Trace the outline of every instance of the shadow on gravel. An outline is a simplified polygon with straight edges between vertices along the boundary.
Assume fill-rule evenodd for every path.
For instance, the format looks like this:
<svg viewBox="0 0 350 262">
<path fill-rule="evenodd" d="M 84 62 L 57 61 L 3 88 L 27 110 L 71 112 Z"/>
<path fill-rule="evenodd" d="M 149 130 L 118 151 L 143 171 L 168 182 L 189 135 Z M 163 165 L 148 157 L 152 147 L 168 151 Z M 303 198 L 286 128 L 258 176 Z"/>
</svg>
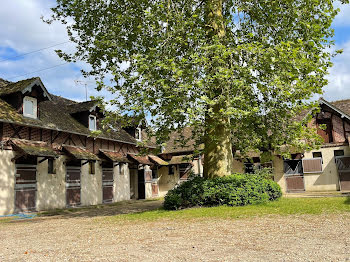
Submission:
<svg viewBox="0 0 350 262">
<path fill-rule="evenodd" d="M 59 209 L 48 211 L 38 212 L 38 218 L 46 218 L 50 217 L 55 218 L 65 218 L 84 217 L 88 218 L 90 217 L 111 216 L 123 214 L 139 213 L 154 210 L 161 208 L 163 204 L 163 200 L 132 200 L 128 201 L 118 202 L 116 203 L 99 205 L 86 207 L 81 207 L 65 209 Z"/>
<path fill-rule="evenodd" d="M 0 223 L 6 224 L 31 223 L 38 223 L 50 219 L 58 219 L 81 218 L 85 218 L 102 217 L 136 213 L 141 213 L 161 208 L 163 205 L 163 200 L 129 200 L 131 201 L 126 201 L 109 204 L 98 205 L 94 206 L 72 208 L 62 209 L 58 209 L 46 211 L 38 212 L 36 217 L 32 219 L 23 219 L 19 220 L 13 219 L 0 220 Z"/>
</svg>

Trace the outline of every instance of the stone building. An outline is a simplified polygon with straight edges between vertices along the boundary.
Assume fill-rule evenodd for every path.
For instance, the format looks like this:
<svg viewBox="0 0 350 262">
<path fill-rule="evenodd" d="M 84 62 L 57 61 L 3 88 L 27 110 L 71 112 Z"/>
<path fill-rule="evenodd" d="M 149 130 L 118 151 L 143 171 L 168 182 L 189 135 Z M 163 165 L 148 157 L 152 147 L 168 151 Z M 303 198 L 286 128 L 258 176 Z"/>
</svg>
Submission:
<svg viewBox="0 0 350 262">
<path fill-rule="evenodd" d="M 34 211 L 75 206 L 84 206 L 126 200 L 133 198 L 137 199 L 148 198 L 158 195 L 158 181 L 151 171 L 168 164 L 156 156 L 138 156 L 140 148 L 136 144 L 141 138 L 136 126 L 133 136 L 118 126 L 114 126 L 109 130 L 105 129 L 102 122 L 104 114 L 95 101 L 77 102 L 60 97 L 49 93 L 39 78 L 32 78 L 13 83 L 0 78 L 0 215 L 25 211 Z M 156 146 L 148 145 L 151 150 Z"/>
</svg>

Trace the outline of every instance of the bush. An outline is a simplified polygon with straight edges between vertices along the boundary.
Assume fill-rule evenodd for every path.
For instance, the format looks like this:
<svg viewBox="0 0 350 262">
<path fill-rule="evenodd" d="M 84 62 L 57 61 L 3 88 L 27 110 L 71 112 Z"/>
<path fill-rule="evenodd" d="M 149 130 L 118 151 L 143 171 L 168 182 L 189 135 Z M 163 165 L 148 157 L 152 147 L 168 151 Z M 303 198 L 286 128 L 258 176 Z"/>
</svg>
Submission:
<svg viewBox="0 0 350 262">
<path fill-rule="evenodd" d="M 258 174 L 235 174 L 230 176 L 208 179 L 197 177 L 183 183 L 168 192 L 165 197 L 164 208 L 168 210 L 174 210 L 196 206 L 216 206 L 220 205 L 237 206 L 241 206 L 251 204 L 257 204 L 275 200 L 282 196 L 281 188 L 277 183 Z"/>
</svg>

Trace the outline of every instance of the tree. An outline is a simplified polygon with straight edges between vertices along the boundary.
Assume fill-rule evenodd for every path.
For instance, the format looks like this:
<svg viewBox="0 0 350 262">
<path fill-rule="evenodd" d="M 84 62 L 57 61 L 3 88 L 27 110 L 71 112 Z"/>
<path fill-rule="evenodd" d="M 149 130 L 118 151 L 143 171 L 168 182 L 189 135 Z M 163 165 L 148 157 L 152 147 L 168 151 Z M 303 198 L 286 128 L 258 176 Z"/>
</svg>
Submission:
<svg viewBox="0 0 350 262">
<path fill-rule="evenodd" d="M 205 163 L 204 168 L 206 177 L 223 176 L 231 173 L 232 151 L 259 148 L 267 152 L 280 152 L 285 144 L 297 147 L 309 148 L 318 143 L 315 134 L 307 129 L 304 122 L 292 121 L 303 111 L 315 105 L 308 100 L 315 94 L 320 94 L 327 83 L 325 79 L 332 55 L 329 48 L 333 45 L 331 23 L 338 11 L 333 6 L 333 0 L 148 0 L 58 0 L 49 23 L 57 20 L 66 24 L 71 41 L 75 42 L 77 47 L 74 53 L 69 54 L 58 51 L 59 55 L 67 61 L 83 60 L 90 64 L 92 69 L 83 74 L 93 76 L 99 81 L 98 89 L 107 88 L 114 96 L 109 102 L 123 112 L 133 111 L 140 118 L 151 117 L 151 124 L 154 128 L 158 141 L 166 141 L 169 132 L 188 126 L 192 126 L 198 142 L 204 142 Z M 111 86 L 103 82 L 104 77 L 111 74 L 113 79 Z"/>
</svg>

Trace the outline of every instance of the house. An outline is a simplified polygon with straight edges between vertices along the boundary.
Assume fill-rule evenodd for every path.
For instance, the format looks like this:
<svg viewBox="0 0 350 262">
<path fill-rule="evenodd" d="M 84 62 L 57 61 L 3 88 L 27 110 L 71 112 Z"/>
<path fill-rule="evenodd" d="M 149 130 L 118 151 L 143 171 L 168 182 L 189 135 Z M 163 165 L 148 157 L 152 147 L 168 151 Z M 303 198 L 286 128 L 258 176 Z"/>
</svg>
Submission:
<svg viewBox="0 0 350 262">
<path fill-rule="evenodd" d="M 309 152 L 293 152 L 291 159 L 285 159 L 281 156 L 274 156 L 272 161 L 267 163 L 262 163 L 258 153 L 252 153 L 248 160 L 240 156 L 236 151 L 233 161 L 233 171 L 239 173 L 250 173 L 256 168 L 266 167 L 273 168 L 273 173 L 274 179 L 281 187 L 283 192 L 324 191 L 350 191 L 350 149 L 349 145 L 350 131 L 350 99 L 332 102 L 329 102 L 322 98 L 319 101 L 321 109 L 320 113 L 315 114 L 308 126 L 316 128 L 319 135 L 323 138 L 324 142 L 319 150 L 313 150 Z M 176 135 L 171 138 L 162 154 L 159 155 L 170 163 L 171 176 L 165 173 L 159 182 L 160 195 L 164 195 L 167 191 L 180 182 L 186 168 L 190 165 L 193 173 L 198 175 L 202 175 L 203 165 L 203 156 L 193 157 L 194 147 L 194 143 L 193 139 L 189 139 L 188 143 L 184 146 L 178 146 L 173 142 L 177 139 Z M 183 136 L 187 138 L 191 137 L 192 132 L 189 127 L 184 130 Z M 327 127 L 324 129 L 320 127 Z"/>
<path fill-rule="evenodd" d="M 0 78 L 0 215 L 17 212 L 90 205 L 127 200 L 131 198 L 139 199 L 152 197 L 158 195 L 158 184 L 155 176 L 156 170 L 168 163 L 155 156 L 138 156 L 140 149 L 137 142 L 143 138 L 138 133 L 133 136 L 117 125 L 107 129 L 102 122 L 104 114 L 95 101 L 77 102 L 50 94 L 39 78 L 32 78 L 16 82 L 10 82 Z M 151 151 L 155 145 L 148 145 Z"/>
</svg>

